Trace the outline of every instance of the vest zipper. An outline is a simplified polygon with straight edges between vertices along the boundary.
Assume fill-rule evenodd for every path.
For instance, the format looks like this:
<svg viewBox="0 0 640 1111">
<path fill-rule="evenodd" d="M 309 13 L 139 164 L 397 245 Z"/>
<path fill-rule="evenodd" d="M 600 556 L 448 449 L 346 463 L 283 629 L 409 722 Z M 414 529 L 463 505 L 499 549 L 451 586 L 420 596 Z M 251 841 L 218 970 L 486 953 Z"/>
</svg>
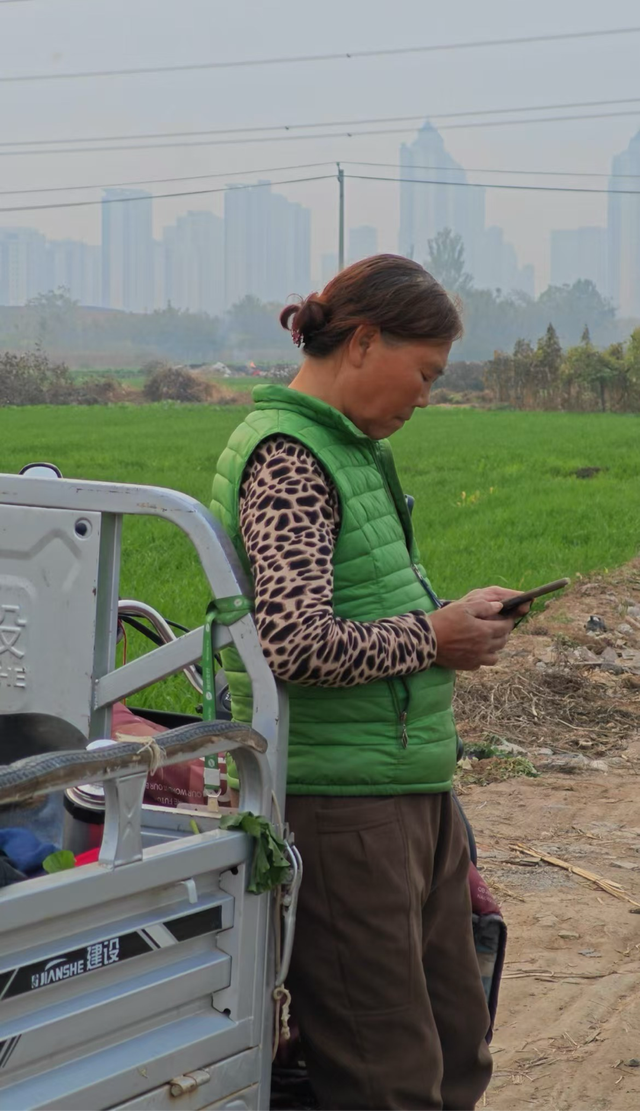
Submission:
<svg viewBox="0 0 640 1111">
<path fill-rule="evenodd" d="M 441 602 L 435 593 L 430 587 L 420 572 L 416 564 L 412 560 L 411 565 L 412 569 L 418 580 L 429 597 L 436 609 L 441 608 Z M 395 506 L 395 501 L 387 480 L 381 460 L 381 454 L 376 445 L 374 451 L 377 468 L 380 474 L 387 493 L 392 504 Z"/>
<path fill-rule="evenodd" d="M 407 720 L 410 701 L 410 692 L 404 679 L 398 679 L 397 681 L 401 682 L 405 690 L 407 698 L 405 708 L 401 709 L 400 703 L 395 686 L 395 679 L 388 680 L 391 695 L 400 728 L 400 739 L 403 748 L 407 749 L 409 738 L 408 739 Z"/>
<path fill-rule="evenodd" d="M 412 563 L 411 565 L 415 575 L 432 602 L 436 609 L 440 609 L 443 606 L 440 600 L 424 578 L 416 564 Z"/>
<path fill-rule="evenodd" d="M 388 681 L 400 728 L 400 738 L 403 749 L 407 749 L 409 741 L 407 723 L 410 706 L 410 691 L 404 677 L 397 680 L 402 683 L 406 696 L 405 708 L 401 709 L 393 678 Z M 381 453 L 376 445 L 374 449 L 375 462 L 391 504 L 395 507 L 396 504 L 381 461 Z M 417 574 L 417 570 L 412 562 L 413 571 Z"/>
</svg>

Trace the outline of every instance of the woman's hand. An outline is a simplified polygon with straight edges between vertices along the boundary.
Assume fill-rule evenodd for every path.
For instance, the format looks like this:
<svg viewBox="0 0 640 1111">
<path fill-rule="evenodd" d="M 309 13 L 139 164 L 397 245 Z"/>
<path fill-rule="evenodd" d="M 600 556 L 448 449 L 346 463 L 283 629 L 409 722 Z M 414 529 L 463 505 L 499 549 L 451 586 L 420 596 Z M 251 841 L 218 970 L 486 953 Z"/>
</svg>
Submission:
<svg viewBox="0 0 640 1111">
<path fill-rule="evenodd" d="M 518 593 L 498 587 L 490 587 L 471 592 L 465 597 L 430 614 L 429 619 L 437 639 L 436 664 L 457 670 L 475 670 L 482 666 L 492 666 L 496 664 L 500 653 L 505 647 L 519 613 L 502 617 L 498 616 L 503 600 Z"/>
<path fill-rule="evenodd" d="M 511 598 L 518 596 L 521 592 L 497 586 L 491 586 L 483 588 L 475 589 L 458 600 L 465 603 L 470 602 L 481 601 L 494 602 L 498 601 L 502 604 Z M 510 615 L 516 618 L 522 617 L 528 613 L 531 606 L 530 601 L 521 606 Z M 499 619 L 504 620 L 501 616 Z M 495 618 L 495 614 L 491 616 Z"/>
</svg>

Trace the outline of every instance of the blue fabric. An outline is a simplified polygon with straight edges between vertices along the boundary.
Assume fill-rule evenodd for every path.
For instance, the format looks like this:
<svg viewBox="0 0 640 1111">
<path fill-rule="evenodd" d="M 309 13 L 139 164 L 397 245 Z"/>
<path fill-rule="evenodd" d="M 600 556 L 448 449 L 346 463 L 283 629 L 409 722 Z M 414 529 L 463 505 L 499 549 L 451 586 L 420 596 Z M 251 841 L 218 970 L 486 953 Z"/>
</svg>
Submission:
<svg viewBox="0 0 640 1111">
<path fill-rule="evenodd" d="M 28 874 L 41 870 L 42 863 L 46 857 L 58 850 L 53 843 L 42 840 L 26 828 L 15 828 L 0 829 L 0 846 L 10 861 L 18 870 Z"/>
<path fill-rule="evenodd" d="M 17 828 L 29 830 L 41 840 L 54 842 L 60 848 L 63 838 L 64 808 L 64 792 L 56 792 L 50 794 L 30 805 L 10 805 L 0 808 L 0 829 Z"/>
</svg>

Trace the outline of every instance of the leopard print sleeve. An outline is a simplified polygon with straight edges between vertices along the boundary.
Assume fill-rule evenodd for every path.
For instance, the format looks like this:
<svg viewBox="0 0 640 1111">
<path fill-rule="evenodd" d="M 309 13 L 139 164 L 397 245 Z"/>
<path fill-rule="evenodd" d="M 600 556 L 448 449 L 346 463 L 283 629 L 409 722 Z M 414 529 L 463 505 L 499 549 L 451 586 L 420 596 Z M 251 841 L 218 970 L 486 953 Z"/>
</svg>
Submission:
<svg viewBox="0 0 640 1111">
<path fill-rule="evenodd" d="M 433 665 L 436 653 L 436 639 L 426 614 L 417 610 L 396 617 L 363 623 L 336 617 L 333 612 L 333 576 L 332 557 L 341 521 L 336 490 L 311 452 L 295 440 L 278 434 L 263 441 L 255 450 L 245 470 L 240 495 L 240 529 L 254 577 L 255 618 L 261 646 L 274 673 L 280 679 L 306 685 L 349 687 L 387 678 L 412 674 Z"/>
</svg>

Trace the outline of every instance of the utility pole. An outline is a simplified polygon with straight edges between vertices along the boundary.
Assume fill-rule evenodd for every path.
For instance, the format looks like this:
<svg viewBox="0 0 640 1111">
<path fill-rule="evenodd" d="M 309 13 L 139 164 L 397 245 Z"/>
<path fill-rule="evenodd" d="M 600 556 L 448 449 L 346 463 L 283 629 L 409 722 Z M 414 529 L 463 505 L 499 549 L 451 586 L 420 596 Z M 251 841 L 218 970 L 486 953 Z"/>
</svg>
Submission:
<svg viewBox="0 0 640 1111">
<path fill-rule="evenodd" d="M 345 261 L 344 256 L 344 205 L 345 201 L 344 194 L 344 171 L 339 163 L 337 163 L 339 191 L 339 229 L 338 252 L 338 271 L 341 272 L 344 268 Z"/>
</svg>

